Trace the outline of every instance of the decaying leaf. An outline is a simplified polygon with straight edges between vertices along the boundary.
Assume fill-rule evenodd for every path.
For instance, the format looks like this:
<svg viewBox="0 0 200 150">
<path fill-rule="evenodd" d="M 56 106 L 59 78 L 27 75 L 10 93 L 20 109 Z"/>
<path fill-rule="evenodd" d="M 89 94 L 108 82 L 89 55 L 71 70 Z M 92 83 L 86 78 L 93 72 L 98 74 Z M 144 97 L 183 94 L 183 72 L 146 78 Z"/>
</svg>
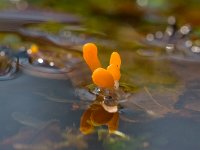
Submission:
<svg viewBox="0 0 200 150">
<path fill-rule="evenodd" d="M 137 106 L 144 110 L 150 116 L 154 118 L 162 117 L 168 113 L 173 113 L 177 111 L 174 106 L 179 99 L 179 97 L 182 91 L 183 91 L 183 87 L 181 86 L 173 88 L 169 88 L 162 86 L 160 86 L 155 88 L 144 87 L 144 89 L 139 92 L 132 95 L 126 103 L 122 103 L 124 104 L 122 105 L 128 109 L 133 109 L 130 107 L 135 106 Z"/>
</svg>

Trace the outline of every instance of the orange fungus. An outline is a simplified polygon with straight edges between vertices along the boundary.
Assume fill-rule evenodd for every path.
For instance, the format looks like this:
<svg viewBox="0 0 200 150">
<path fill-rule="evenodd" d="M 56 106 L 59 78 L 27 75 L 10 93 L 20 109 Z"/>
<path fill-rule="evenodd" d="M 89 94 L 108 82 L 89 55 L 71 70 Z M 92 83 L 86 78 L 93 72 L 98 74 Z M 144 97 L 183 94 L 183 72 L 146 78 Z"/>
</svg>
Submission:
<svg viewBox="0 0 200 150">
<path fill-rule="evenodd" d="M 97 68 L 93 73 L 92 75 L 92 79 L 94 83 L 98 86 L 102 88 L 113 88 L 114 86 L 114 81 L 113 77 L 111 73 L 105 69 L 101 68 Z"/>
<path fill-rule="evenodd" d="M 84 45 L 83 48 L 83 57 L 87 64 L 90 68 L 92 72 L 96 69 L 100 67 L 101 67 L 100 61 L 99 61 L 97 53 L 98 53 L 98 51 L 96 45 L 92 43 L 88 43 Z"/>
<path fill-rule="evenodd" d="M 119 81 L 121 74 L 120 73 L 120 69 L 115 65 L 112 64 L 108 66 L 107 69 L 112 75 L 115 81 L 117 81 L 115 80 Z"/>
<path fill-rule="evenodd" d="M 119 53 L 115 52 L 114 51 L 111 55 L 110 60 L 110 66 L 111 64 L 116 65 L 120 70 L 121 64 L 121 59 Z"/>
<path fill-rule="evenodd" d="M 34 54 L 38 52 L 39 50 L 38 46 L 35 44 L 31 45 L 31 49 L 30 47 L 31 53 L 33 53 Z"/>
</svg>

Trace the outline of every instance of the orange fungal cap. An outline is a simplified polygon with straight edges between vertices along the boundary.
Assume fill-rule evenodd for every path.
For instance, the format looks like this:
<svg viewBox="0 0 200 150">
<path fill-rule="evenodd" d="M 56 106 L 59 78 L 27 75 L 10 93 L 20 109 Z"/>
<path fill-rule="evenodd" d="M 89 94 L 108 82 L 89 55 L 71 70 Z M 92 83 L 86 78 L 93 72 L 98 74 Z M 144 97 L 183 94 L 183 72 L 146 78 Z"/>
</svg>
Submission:
<svg viewBox="0 0 200 150">
<path fill-rule="evenodd" d="M 111 73 L 105 69 L 101 68 L 97 68 L 93 73 L 92 75 L 92 79 L 94 83 L 98 86 L 102 88 L 113 88 L 114 86 L 114 81 L 113 77 Z"/>
<path fill-rule="evenodd" d="M 36 54 L 34 53 L 38 53 L 39 49 L 37 45 L 36 44 L 32 44 L 30 50 L 31 48 L 31 53 Z"/>
<path fill-rule="evenodd" d="M 120 70 L 121 64 L 121 59 L 119 53 L 115 52 L 114 51 L 111 55 L 110 60 L 110 66 L 111 64 L 116 65 Z"/>
<path fill-rule="evenodd" d="M 87 64 L 91 70 L 92 72 L 96 69 L 100 67 L 101 67 L 100 61 L 99 61 L 97 53 L 98 53 L 98 51 L 96 45 L 92 43 L 86 43 L 83 47 L 83 57 Z"/>
<path fill-rule="evenodd" d="M 115 81 L 119 81 L 121 74 L 120 73 L 120 69 L 115 65 L 112 64 L 108 66 L 107 69 L 112 75 Z"/>
</svg>

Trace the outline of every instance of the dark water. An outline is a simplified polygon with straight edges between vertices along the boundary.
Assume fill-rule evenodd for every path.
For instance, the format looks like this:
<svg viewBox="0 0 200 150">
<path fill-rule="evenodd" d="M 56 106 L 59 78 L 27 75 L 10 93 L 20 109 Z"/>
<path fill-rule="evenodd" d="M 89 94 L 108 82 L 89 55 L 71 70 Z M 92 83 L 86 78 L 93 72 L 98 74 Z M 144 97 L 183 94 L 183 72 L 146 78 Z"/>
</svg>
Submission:
<svg viewBox="0 0 200 150">
<path fill-rule="evenodd" d="M 65 5 L 66 0 L 56 4 L 52 1 L 47 0 L 42 2 L 35 1 L 1 2 L 0 21 L 0 119 L 0 149 L 5 150 L 53 150 L 76 149 L 99 149 L 156 150 L 196 150 L 200 148 L 199 140 L 200 136 L 200 52 L 198 20 L 198 13 L 193 2 L 187 8 L 185 3 L 177 1 L 172 4 L 167 5 L 170 11 L 162 10 L 166 3 L 150 2 L 148 7 L 143 5 L 145 1 L 139 1 L 133 4 L 128 1 L 114 7 L 110 4 L 106 7 L 100 2 L 86 5 L 81 2 L 76 3 L 79 8 L 72 8 L 73 2 L 69 3 L 68 9 Z M 120 87 L 122 91 L 118 92 L 119 126 L 116 133 L 109 134 L 107 125 L 98 125 L 91 134 L 85 135 L 80 131 L 81 119 L 84 113 L 95 106 L 96 96 L 89 91 L 88 87 L 91 87 L 91 74 L 87 66 L 82 59 L 82 45 L 88 42 L 95 42 L 99 49 L 99 56 L 104 67 L 108 63 L 111 52 L 116 50 L 120 53 L 122 60 Z M 33 43 L 39 47 L 39 53 L 31 55 L 26 53 Z M 179 9 L 181 8 L 190 13 L 191 18 L 181 16 Z M 104 120 L 108 116 L 100 115 L 100 119 Z M 72 13 L 66 13 L 65 9 Z M 86 10 L 85 14 L 80 12 Z"/>
</svg>

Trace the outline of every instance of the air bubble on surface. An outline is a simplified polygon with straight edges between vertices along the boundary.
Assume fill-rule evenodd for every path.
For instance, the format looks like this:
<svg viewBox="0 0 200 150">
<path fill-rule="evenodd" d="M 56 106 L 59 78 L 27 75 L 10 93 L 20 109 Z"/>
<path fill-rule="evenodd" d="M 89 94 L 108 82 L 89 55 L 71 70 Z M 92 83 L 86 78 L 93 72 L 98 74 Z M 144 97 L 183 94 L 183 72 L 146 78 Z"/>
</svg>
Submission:
<svg viewBox="0 0 200 150">
<path fill-rule="evenodd" d="M 169 16 L 167 21 L 169 25 L 173 25 L 176 24 L 176 18 L 174 16 L 170 16 L 170 18 Z"/>
<path fill-rule="evenodd" d="M 200 47 L 196 46 L 192 46 L 191 49 L 192 52 L 196 53 L 200 53 Z"/>
<path fill-rule="evenodd" d="M 153 41 L 154 39 L 154 35 L 152 34 L 147 34 L 146 38 L 148 42 L 149 41 Z"/>
</svg>

